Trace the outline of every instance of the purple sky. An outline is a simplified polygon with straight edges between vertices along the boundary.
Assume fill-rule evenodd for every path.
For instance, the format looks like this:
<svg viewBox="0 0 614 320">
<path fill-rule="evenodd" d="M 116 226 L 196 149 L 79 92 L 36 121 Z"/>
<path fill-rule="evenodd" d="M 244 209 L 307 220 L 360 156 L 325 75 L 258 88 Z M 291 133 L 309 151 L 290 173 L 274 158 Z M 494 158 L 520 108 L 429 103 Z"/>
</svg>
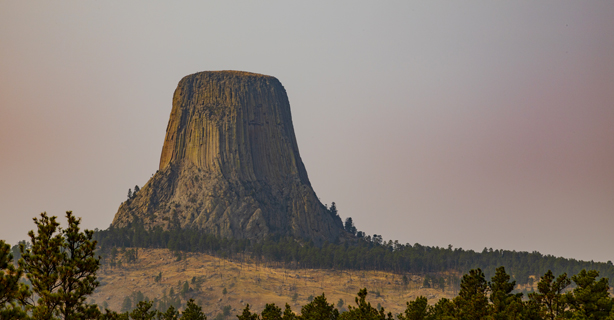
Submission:
<svg viewBox="0 0 614 320">
<path fill-rule="evenodd" d="M 352 216 L 359 230 L 404 242 L 479 250 L 485 247 L 530 251 L 594 261 L 614 260 L 614 24 L 614 1 L 576 2 L 556 1 L 472 2 L 312 2 L 300 3 L 227 1 L 215 5 L 198 2 L 104 1 L 72 1 L 50 2 L 0 1 L 0 218 L 0 238 L 15 243 L 35 227 L 30 219 L 43 211 L 59 216 L 72 209 L 87 228 L 107 228 L 129 188 L 144 185 L 157 168 L 174 90 L 182 76 L 204 70 L 242 70 L 277 76 L 288 92 L 300 151 L 316 193 L 324 203 L 336 202 L 342 217 Z"/>
</svg>

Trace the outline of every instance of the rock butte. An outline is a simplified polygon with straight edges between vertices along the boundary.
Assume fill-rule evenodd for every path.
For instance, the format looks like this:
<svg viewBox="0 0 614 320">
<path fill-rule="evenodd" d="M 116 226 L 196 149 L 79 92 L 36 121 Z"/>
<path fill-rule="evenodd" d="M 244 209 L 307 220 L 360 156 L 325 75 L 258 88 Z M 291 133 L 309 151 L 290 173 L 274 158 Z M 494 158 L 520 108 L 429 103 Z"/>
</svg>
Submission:
<svg viewBox="0 0 614 320">
<path fill-rule="evenodd" d="M 196 228 L 221 237 L 260 239 L 272 234 L 291 236 L 316 242 L 335 241 L 344 233 L 341 218 L 333 215 L 318 199 L 310 184 L 305 167 L 300 157 L 293 127 L 289 103 L 285 89 L 275 77 L 238 71 L 198 72 L 183 78 L 174 93 L 172 108 L 160 160 L 159 170 L 133 198 L 121 204 L 111 225 L 115 227 L 125 227 L 136 219 L 148 229 L 159 226 L 165 229 L 177 227 Z"/>
</svg>

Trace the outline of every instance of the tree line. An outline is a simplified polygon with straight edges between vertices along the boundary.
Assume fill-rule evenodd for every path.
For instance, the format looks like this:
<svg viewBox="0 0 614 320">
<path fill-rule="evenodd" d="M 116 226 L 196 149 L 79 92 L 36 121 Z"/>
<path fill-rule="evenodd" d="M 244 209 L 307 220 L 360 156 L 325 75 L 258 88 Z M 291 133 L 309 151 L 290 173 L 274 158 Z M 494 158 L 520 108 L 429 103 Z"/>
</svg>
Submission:
<svg viewBox="0 0 614 320">
<path fill-rule="evenodd" d="M 614 266 L 610 260 L 606 263 L 562 258 L 533 252 L 485 249 L 481 252 L 449 246 L 445 248 L 426 246 L 419 244 L 402 244 L 397 241 L 384 241 L 381 235 L 365 236 L 354 230 L 361 237 L 354 237 L 355 241 L 347 241 L 343 243 L 326 243 L 318 245 L 308 241 L 299 241 L 290 237 L 272 236 L 260 241 L 241 239 L 220 238 L 196 229 L 182 229 L 178 228 L 166 230 L 157 227 L 147 231 L 138 220 L 124 228 L 115 228 L 111 227 L 106 230 L 97 230 L 94 235 L 103 253 L 108 252 L 115 247 L 167 248 L 173 251 L 200 252 L 226 258 L 230 258 L 247 255 L 256 261 L 267 261 L 281 264 L 286 267 L 307 268 L 320 268 L 362 270 L 378 270 L 399 273 L 434 274 L 450 270 L 465 273 L 472 269 L 481 268 L 487 277 L 493 277 L 498 266 L 504 266 L 519 284 L 531 284 L 535 275 L 545 274 L 549 269 L 555 274 L 575 274 L 584 269 L 596 270 L 604 277 L 612 278 L 614 274 Z"/>
<path fill-rule="evenodd" d="M 442 298 L 433 305 L 429 305 L 427 299 L 422 296 L 406 303 L 406 309 L 395 317 L 399 320 L 507 320 L 511 319 L 540 320 L 568 319 L 583 320 L 593 319 L 614 320 L 614 300 L 610 297 L 608 279 L 599 277 L 599 273 L 593 270 L 589 271 L 583 270 L 570 278 L 565 273 L 555 278 L 550 270 L 540 278 L 537 291 L 524 298 L 522 293 L 513 293 L 516 284 L 506 272 L 504 267 L 498 267 L 491 281 L 487 281 L 482 269 L 473 269 L 462 277 L 459 295 L 453 299 Z M 274 304 L 268 304 L 260 314 L 252 312 L 247 304 L 242 314 L 236 316 L 241 320 L 277 319 L 282 320 L 298 320 L 307 319 L 348 320 L 358 319 L 369 320 L 394 320 L 395 316 L 381 307 L 373 307 L 367 300 L 367 288 L 360 290 L 355 300 L 356 306 L 348 306 L 348 310 L 341 312 L 332 304 L 328 303 L 324 294 L 315 298 L 312 302 L 302 307 L 300 315 L 295 315 L 286 303 L 284 312 Z M 573 281 L 574 290 L 567 290 Z"/>
<path fill-rule="evenodd" d="M 50 218 L 46 213 L 34 219 L 38 232 L 30 231 L 30 244 L 21 243 L 19 247 L 20 257 L 16 265 L 9 245 L 0 239 L 0 319 L 160 319 L 207 320 L 201 307 L 192 300 L 188 300 L 182 312 L 170 302 L 165 312 L 156 310 L 151 302 L 146 299 L 135 304 L 133 310 L 120 313 L 106 309 L 102 312 L 98 305 L 86 303 L 86 299 L 99 284 L 95 275 L 100 265 L 100 257 L 96 252 L 97 241 L 93 239 L 94 232 L 89 230 L 80 231 L 80 219 L 67 212 L 68 228 L 60 228 L 55 216 Z M 614 300 L 610 297 L 608 278 L 601 277 L 598 270 L 582 270 L 569 278 L 566 272 L 556 276 L 549 269 L 539 280 L 536 291 L 525 296 L 514 292 L 516 283 L 506 271 L 505 266 L 497 267 L 490 282 L 480 268 L 470 270 L 461 278 L 459 294 L 452 300 L 443 298 L 433 305 L 428 305 L 426 297 L 419 297 L 412 301 L 408 301 L 404 312 L 395 316 L 400 320 L 430 320 L 441 319 L 457 320 L 549 319 L 595 319 L 614 320 Z M 356 304 L 343 311 L 328 303 L 324 294 L 315 298 L 301 308 L 300 314 L 295 314 L 287 303 L 284 310 L 274 304 L 267 304 L 260 314 L 252 312 L 248 303 L 238 319 L 242 320 L 274 319 L 297 320 L 327 319 L 334 320 L 358 319 L 391 320 L 396 317 L 381 307 L 373 307 L 367 300 L 367 288 L 360 290 L 355 300 Z M 134 300 L 143 299 L 137 295 Z"/>
</svg>

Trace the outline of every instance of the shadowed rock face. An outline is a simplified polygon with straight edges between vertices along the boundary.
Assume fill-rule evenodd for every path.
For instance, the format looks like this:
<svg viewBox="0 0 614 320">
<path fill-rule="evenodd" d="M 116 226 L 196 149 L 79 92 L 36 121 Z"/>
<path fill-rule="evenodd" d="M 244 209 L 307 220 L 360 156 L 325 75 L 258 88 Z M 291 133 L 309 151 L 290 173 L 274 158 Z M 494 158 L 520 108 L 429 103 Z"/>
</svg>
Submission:
<svg viewBox="0 0 614 320">
<path fill-rule="evenodd" d="M 160 226 L 166 229 L 171 227 L 194 228 L 225 237 L 260 239 L 270 234 L 288 235 L 317 242 L 337 240 L 342 232 L 342 223 L 338 217 L 333 217 L 317 198 L 311 186 L 299 153 L 292 123 L 289 102 L 284 88 L 276 78 L 258 74 L 233 71 L 203 72 L 184 77 L 179 83 L 173 98 L 173 104 L 158 171 L 133 199 L 122 203 L 114 219 L 113 226 L 120 227 L 125 226 L 137 217 L 148 228 Z"/>
</svg>

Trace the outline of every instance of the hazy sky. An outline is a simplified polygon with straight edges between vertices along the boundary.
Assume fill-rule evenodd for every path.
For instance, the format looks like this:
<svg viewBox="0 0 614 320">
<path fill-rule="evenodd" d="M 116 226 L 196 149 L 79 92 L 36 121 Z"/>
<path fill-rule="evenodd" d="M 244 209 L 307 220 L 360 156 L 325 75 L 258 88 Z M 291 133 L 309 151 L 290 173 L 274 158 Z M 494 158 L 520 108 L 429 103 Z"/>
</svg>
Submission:
<svg viewBox="0 0 614 320">
<path fill-rule="evenodd" d="M 614 2 L 608 1 L 485 1 L 481 2 L 337 1 L 222 1 L 215 4 L 204 1 L 0 1 L 0 238 L 15 243 L 35 227 L 31 219 L 43 211 L 60 216 L 72 209 L 87 228 L 107 228 L 129 188 L 144 185 L 157 168 L 175 87 L 182 76 L 205 70 L 242 70 L 276 76 L 288 91 L 299 148 L 313 186 L 323 203 L 336 202 L 343 219 L 351 215 L 360 231 L 403 242 L 481 250 L 485 247 L 530 251 L 594 261 L 614 260 Z"/>
</svg>

